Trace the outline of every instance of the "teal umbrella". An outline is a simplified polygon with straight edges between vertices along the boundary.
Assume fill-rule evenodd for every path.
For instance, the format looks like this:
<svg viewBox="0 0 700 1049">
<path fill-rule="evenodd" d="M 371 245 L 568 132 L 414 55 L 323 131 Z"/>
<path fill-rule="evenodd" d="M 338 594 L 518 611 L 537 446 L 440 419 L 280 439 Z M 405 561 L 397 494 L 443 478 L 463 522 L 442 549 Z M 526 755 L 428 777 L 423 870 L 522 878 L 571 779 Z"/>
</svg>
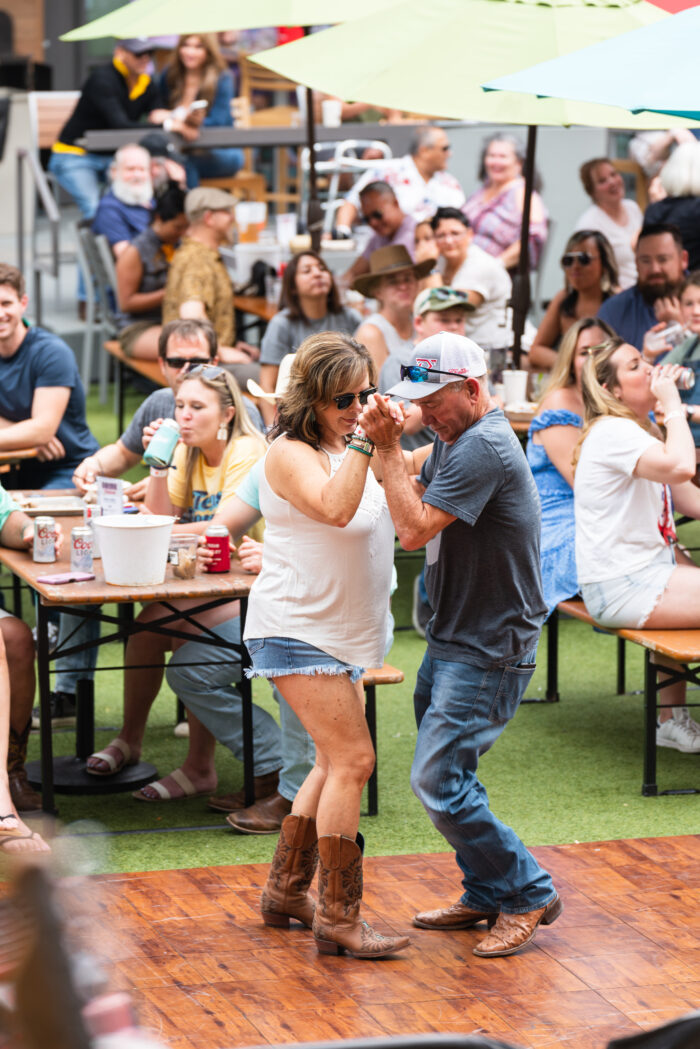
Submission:
<svg viewBox="0 0 700 1049">
<path fill-rule="evenodd" d="M 652 112 L 687 119 L 700 119 L 700 95 L 698 91 L 698 41 L 700 34 L 700 8 L 692 7 L 659 22 L 592 45 L 567 56 L 540 63 L 522 71 L 488 80 L 483 85 L 486 90 L 514 92 L 557 98 L 622 107 L 636 114 Z"/>
</svg>

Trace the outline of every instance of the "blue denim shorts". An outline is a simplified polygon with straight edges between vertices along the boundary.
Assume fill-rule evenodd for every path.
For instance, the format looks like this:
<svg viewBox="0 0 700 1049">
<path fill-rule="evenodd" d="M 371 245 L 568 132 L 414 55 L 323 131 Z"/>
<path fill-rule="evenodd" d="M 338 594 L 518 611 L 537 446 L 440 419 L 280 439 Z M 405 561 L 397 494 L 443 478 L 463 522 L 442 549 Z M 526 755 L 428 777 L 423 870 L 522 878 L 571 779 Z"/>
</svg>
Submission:
<svg viewBox="0 0 700 1049">
<path fill-rule="evenodd" d="M 253 665 L 245 671 L 247 677 L 272 679 L 295 674 L 311 676 L 320 674 L 332 676 L 348 674 L 352 683 L 360 680 L 365 668 L 341 662 L 318 648 L 296 639 L 284 637 L 246 639 L 245 644 Z"/>
<path fill-rule="evenodd" d="M 667 587 L 675 567 L 675 556 L 672 547 L 666 546 L 648 566 L 623 576 L 598 582 L 582 584 L 580 588 L 586 608 L 592 617 L 602 626 L 616 629 L 620 628 L 641 629 L 651 614 Z"/>
</svg>

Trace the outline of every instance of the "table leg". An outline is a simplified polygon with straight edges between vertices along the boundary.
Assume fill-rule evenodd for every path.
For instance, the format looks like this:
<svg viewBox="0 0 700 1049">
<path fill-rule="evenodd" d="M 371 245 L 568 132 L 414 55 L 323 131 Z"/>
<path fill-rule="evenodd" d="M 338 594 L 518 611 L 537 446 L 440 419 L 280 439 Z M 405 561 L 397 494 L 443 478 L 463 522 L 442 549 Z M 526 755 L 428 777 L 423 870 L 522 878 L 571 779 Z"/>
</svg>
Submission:
<svg viewBox="0 0 700 1049">
<path fill-rule="evenodd" d="M 656 731 L 657 709 L 657 666 L 651 661 L 651 653 L 649 649 L 645 649 L 645 737 L 643 778 L 642 795 L 647 796 L 656 796 L 658 792 L 656 780 Z"/>
<path fill-rule="evenodd" d="M 52 729 L 50 703 L 50 688 L 48 630 L 48 609 L 38 600 L 36 606 L 38 683 L 39 691 L 42 795 L 42 809 L 49 814 L 56 815 L 54 796 L 53 773 Z"/>
<path fill-rule="evenodd" d="M 76 756 L 84 762 L 95 751 L 94 732 L 94 682 L 90 679 L 79 679 L 76 685 Z"/>
<path fill-rule="evenodd" d="M 246 646 L 241 641 L 241 683 L 240 687 L 242 707 L 242 723 L 244 747 L 244 795 L 246 808 L 255 802 L 254 781 L 254 753 L 252 707 L 252 680 L 246 676 L 245 669 L 251 665 Z M 240 598 L 241 639 L 244 633 L 247 608 L 247 598 Z"/>
<path fill-rule="evenodd" d="M 13 604 L 13 613 L 15 617 L 21 619 L 22 617 L 22 590 L 20 577 L 13 573 L 12 578 Z"/>
</svg>

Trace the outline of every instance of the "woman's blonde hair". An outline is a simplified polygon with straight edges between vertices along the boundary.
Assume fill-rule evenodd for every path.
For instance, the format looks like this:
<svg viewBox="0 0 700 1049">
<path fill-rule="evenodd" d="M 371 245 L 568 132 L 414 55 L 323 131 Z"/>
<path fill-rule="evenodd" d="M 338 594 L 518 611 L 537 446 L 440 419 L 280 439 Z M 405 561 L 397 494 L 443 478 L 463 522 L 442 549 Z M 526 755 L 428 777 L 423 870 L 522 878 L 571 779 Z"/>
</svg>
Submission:
<svg viewBox="0 0 700 1049">
<path fill-rule="evenodd" d="M 573 324 L 563 336 L 557 352 L 557 359 L 550 373 L 549 379 L 538 401 L 538 405 L 553 391 L 573 386 L 576 380 L 574 363 L 576 355 L 578 339 L 581 333 L 592 328 L 598 328 L 609 338 L 617 337 L 615 331 L 604 321 L 598 318 L 589 317 L 580 319 Z"/>
<path fill-rule="evenodd" d="M 174 50 L 173 57 L 167 69 L 166 80 L 169 96 L 169 102 L 173 107 L 181 101 L 184 90 L 186 70 L 179 56 L 179 52 L 183 42 L 190 38 L 195 37 L 200 40 L 206 51 L 207 57 L 201 71 L 201 80 L 196 99 L 204 99 L 211 106 L 215 96 L 220 75 L 227 68 L 226 63 L 221 54 L 217 39 L 215 34 L 195 33 L 181 35 Z"/>
<path fill-rule="evenodd" d="M 598 345 L 589 348 L 589 357 L 584 366 L 582 373 L 582 394 L 584 406 L 584 425 L 572 459 L 574 469 L 577 464 L 583 442 L 593 425 L 602 418 L 611 417 L 629 419 L 649 432 L 653 431 L 651 422 L 647 417 L 643 422 L 613 394 L 612 390 L 618 382 L 617 366 L 613 360 L 616 351 L 625 344 L 625 340 L 615 335 Z"/>
<path fill-rule="evenodd" d="M 217 394 L 222 415 L 230 407 L 234 408 L 233 418 L 227 423 L 227 434 L 225 454 L 231 442 L 242 435 L 254 438 L 260 444 L 260 458 L 265 453 L 266 445 L 263 436 L 256 428 L 252 422 L 245 406 L 245 402 L 235 378 L 221 366 L 201 365 L 187 373 L 181 383 L 179 389 L 188 381 L 197 381 Z M 185 485 L 188 503 L 191 498 L 191 481 L 196 462 L 201 452 L 198 447 L 188 447 L 185 464 Z"/>
<path fill-rule="evenodd" d="M 366 372 L 371 386 L 376 385 L 376 368 L 367 348 L 345 333 L 325 331 L 306 338 L 300 346 L 292 364 L 288 387 L 278 406 L 277 422 L 272 432 L 274 438 L 284 433 L 291 439 L 303 441 L 316 449 L 320 447 L 321 433 L 314 409 L 318 405 L 329 405 L 333 397 L 348 392 L 362 380 Z"/>
</svg>

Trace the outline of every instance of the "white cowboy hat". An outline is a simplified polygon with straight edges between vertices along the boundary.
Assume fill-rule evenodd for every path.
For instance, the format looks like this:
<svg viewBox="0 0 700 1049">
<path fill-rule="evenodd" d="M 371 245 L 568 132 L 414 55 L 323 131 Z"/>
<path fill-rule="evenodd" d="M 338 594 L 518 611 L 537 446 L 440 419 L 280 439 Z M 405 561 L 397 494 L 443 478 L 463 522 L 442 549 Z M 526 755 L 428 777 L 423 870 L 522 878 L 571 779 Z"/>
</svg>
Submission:
<svg viewBox="0 0 700 1049">
<path fill-rule="evenodd" d="M 295 355 L 293 352 L 285 356 L 280 363 L 274 393 L 264 391 L 260 385 L 254 380 L 250 378 L 247 381 L 247 388 L 253 397 L 264 400 L 273 404 L 284 396 L 289 380 L 291 368 Z"/>
</svg>

